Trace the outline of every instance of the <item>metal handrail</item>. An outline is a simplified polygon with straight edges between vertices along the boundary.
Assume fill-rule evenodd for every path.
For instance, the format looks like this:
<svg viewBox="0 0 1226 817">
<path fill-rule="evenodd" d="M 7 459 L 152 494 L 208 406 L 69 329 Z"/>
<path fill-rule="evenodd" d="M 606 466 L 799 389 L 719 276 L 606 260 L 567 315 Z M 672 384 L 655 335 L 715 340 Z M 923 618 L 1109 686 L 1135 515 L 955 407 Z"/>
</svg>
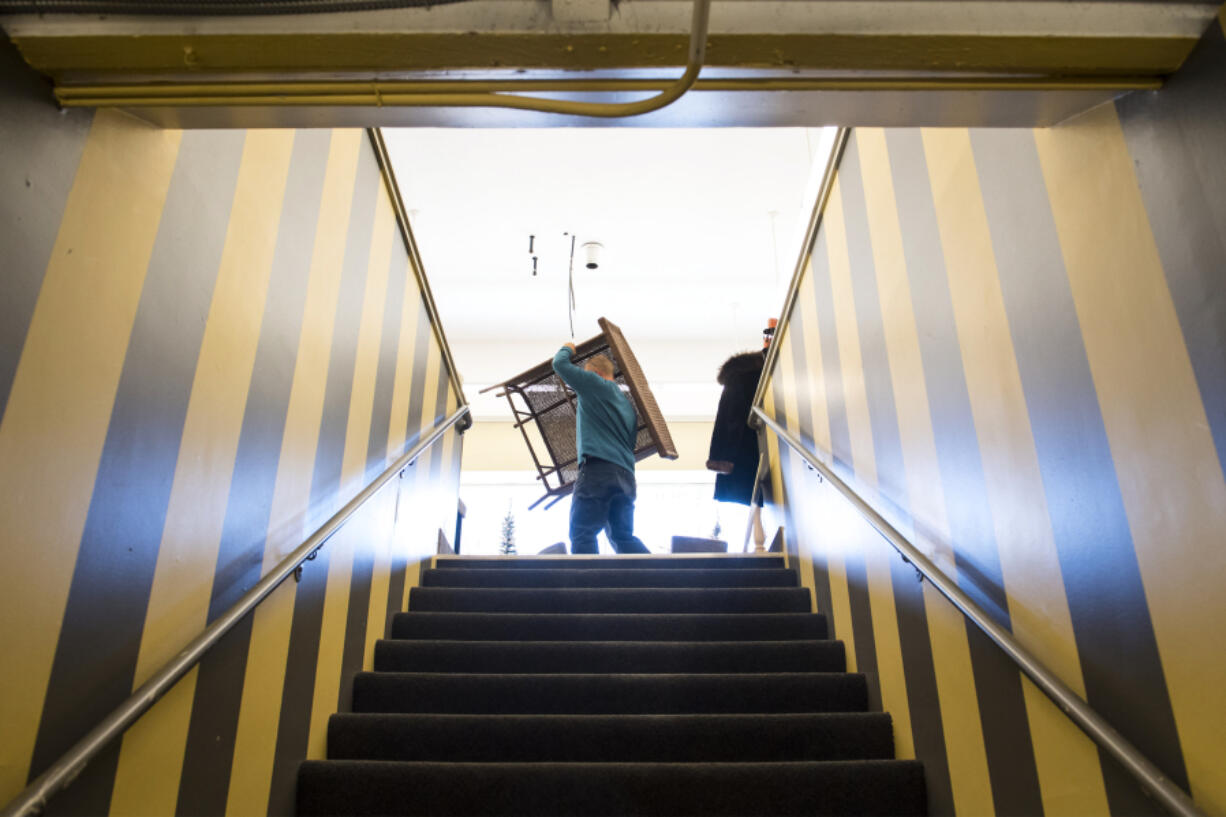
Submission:
<svg viewBox="0 0 1226 817">
<path fill-rule="evenodd" d="M 42 813 L 51 797 L 71 783 L 91 760 L 147 711 L 223 637 L 327 542 L 365 502 L 389 481 L 408 467 L 448 430 L 470 411 L 468 405 L 462 405 L 370 483 L 193 640 L 174 658 L 165 664 L 127 699 L 100 722 L 4 808 L 0 817 L 25 817 Z"/>
<path fill-rule="evenodd" d="M 1113 757 L 1154 797 L 1173 814 L 1183 817 L 1206 817 L 1187 794 L 1170 780 L 1114 728 L 981 608 L 917 548 L 800 441 L 755 404 L 750 420 L 761 422 L 844 495 L 889 544 L 945 597 L 993 641 L 1084 733 Z"/>
</svg>

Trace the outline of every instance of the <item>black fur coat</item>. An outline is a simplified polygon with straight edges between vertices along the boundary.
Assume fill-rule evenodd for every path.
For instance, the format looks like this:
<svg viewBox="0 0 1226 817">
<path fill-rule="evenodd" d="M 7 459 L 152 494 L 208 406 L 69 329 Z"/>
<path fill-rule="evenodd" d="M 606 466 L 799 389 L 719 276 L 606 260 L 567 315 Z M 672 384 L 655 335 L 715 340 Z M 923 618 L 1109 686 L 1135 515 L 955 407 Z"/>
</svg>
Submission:
<svg viewBox="0 0 1226 817">
<path fill-rule="evenodd" d="M 716 381 L 724 387 L 716 414 L 709 455 L 709 462 L 731 462 L 734 468 L 730 474 L 718 474 L 716 478 L 715 500 L 751 504 L 758 461 L 758 444 L 756 432 L 747 425 L 751 405 L 763 367 L 765 357 L 763 352 L 749 352 L 732 356 L 720 368 Z"/>
</svg>

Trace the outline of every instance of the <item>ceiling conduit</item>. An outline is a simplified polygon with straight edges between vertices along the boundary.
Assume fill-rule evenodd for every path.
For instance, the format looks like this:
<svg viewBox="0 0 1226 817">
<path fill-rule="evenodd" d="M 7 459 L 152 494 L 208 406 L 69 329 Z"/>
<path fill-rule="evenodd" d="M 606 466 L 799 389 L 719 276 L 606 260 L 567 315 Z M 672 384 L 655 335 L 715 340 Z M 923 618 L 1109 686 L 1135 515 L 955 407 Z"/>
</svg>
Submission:
<svg viewBox="0 0 1226 817">
<path fill-rule="evenodd" d="M 507 108 L 565 115 L 610 118 L 635 116 L 659 110 L 678 100 L 695 84 L 704 62 L 711 0 L 694 0 L 686 70 L 678 79 L 654 96 L 626 103 L 600 103 L 553 99 L 500 92 L 398 93 L 393 100 L 385 100 L 376 88 L 374 102 L 376 106 L 390 105 L 414 107 L 482 107 Z M 302 7 L 296 10 L 333 11 L 346 7 L 367 8 L 386 8 L 433 5 L 438 0 L 400 0 L 396 2 L 326 2 L 322 0 L 281 0 L 283 1 L 246 4 L 229 2 L 183 4 L 188 7 L 220 9 L 234 7 L 246 9 L 243 13 L 257 13 L 250 10 L 259 7 L 278 9 L 285 7 Z M 0 13 L 11 12 L 17 8 L 53 10 L 49 7 L 71 7 L 74 11 L 83 6 L 104 6 L 111 9 L 111 4 L 73 0 L 38 0 L 24 3 L 0 3 Z M 177 100 L 178 104 L 227 105 L 235 101 L 209 94 L 205 87 L 201 88 L 201 100 L 194 103 L 191 98 Z M 114 3 L 118 7 L 166 8 L 171 4 L 158 2 Z M 73 105 L 71 98 L 61 98 L 62 104 Z M 122 100 L 128 104 L 142 104 L 136 100 Z"/>
</svg>

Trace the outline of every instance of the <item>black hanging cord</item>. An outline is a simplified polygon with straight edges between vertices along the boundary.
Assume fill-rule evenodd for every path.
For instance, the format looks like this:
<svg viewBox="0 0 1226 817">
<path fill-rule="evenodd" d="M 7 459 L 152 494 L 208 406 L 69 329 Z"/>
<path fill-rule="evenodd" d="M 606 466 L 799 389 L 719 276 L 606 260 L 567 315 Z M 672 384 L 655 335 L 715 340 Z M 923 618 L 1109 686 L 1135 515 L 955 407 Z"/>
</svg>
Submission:
<svg viewBox="0 0 1226 817">
<path fill-rule="evenodd" d="M 575 336 L 573 319 L 575 308 L 575 297 L 573 281 L 574 257 L 576 238 L 572 233 L 571 242 L 570 259 L 568 277 L 568 293 L 569 307 L 568 312 L 570 327 L 570 333 L 573 341 Z"/>
<path fill-rule="evenodd" d="M 428 7 L 464 2 L 469 0 L 166 0 L 25 0 L 18 2 L 0 0 L 0 14 L 95 13 L 117 15 L 207 16 L 300 14 L 309 13 L 328 13 Z"/>
</svg>

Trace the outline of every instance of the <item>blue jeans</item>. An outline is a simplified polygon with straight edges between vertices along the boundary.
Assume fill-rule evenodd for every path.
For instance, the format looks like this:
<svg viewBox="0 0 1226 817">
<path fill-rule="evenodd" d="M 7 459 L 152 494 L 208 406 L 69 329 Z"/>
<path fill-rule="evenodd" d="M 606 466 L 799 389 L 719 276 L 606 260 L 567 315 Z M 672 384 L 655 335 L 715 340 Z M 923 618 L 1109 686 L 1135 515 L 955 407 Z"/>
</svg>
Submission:
<svg viewBox="0 0 1226 817">
<path fill-rule="evenodd" d="M 610 541 L 617 553 L 650 553 L 648 549 L 633 533 L 634 504 L 636 496 L 636 485 L 633 473 L 609 461 L 588 457 L 581 465 L 572 498 L 569 533 L 574 554 L 594 554 L 598 552 L 596 536 L 602 529 L 606 529 Z"/>
</svg>

